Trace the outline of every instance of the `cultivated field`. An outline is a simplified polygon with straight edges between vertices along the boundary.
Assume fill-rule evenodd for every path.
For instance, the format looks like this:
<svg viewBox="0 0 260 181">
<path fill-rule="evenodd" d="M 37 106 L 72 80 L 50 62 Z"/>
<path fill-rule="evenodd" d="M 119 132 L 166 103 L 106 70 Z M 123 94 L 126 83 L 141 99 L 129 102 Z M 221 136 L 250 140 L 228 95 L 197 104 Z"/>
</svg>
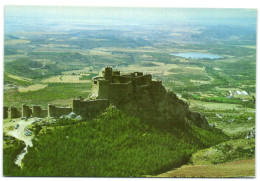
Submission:
<svg viewBox="0 0 260 181">
<path fill-rule="evenodd" d="M 44 88 L 48 86 L 49 85 L 43 84 L 33 84 L 33 85 L 26 87 L 21 87 L 17 90 L 20 92 L 21 92 L 36 91 Z"/>
<path fill-rule="evenodd" d="M 80 77 L 82 76 L 76 75 L 62 75 L 60 76 L 55 76 L 42 80 L 43 83 L 89 83 L 92 81 L 88 80 L 80 80 Z"/>
</svg>

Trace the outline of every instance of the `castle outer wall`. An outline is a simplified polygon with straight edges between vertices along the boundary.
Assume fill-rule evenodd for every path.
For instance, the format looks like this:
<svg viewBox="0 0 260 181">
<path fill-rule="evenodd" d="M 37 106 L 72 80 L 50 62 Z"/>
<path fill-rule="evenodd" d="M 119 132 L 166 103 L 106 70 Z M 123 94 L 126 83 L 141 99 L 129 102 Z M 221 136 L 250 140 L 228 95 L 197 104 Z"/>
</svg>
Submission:
<svg viewBox="0 0 260 181">
<path fill-rule="evenodd" d="M 100 99 L 96 100 L 89 100 L 85 101 L 77 100 L 73 100 L 73 112 L 84 117 L 88 116 L 90 114 L 96 114 L 100 112 L 105 110 L 110 105 L 110 101 L 109 101 L 106 99 Z"/>
<path fill-rule="evenodd" d="M 42 109 L 41 106 L 33 105 L 32 108 L 32 117 L 38 117 L 43 118 L 48 116 L 48 110 L 46 109 Z"/>
<path fill-rule="evenodd" d="M 67 115 L 72 112 L 72 108 L 68 107 L 57 107 L 53 105 L 49 104 L 48 107 L 48 116 L 51 117 L 59 117 L 63 115 Z"/>
</svg>

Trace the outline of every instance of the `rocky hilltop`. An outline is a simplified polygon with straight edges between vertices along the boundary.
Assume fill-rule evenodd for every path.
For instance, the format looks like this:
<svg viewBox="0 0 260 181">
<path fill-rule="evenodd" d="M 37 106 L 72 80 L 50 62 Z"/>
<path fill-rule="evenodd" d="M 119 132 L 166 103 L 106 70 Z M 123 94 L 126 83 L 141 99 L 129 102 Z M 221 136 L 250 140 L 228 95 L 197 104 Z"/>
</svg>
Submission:
<svg viewBox="0 0 260 181">
<path fill-rule="evenodd" d="M 138 117 L 159 127 L 170 128 L 170 126 L 180 126 L 188 122 L 192 122 L 197 126 L 205 129 L 209 128 L 209 124 L 204 115 L 194 111 L 190 111 L 187 103 L 177 97 L 175 93 L 166 90 L 161 81 L 153 80 L 151 74 L 144 74 L 141 72 L 136 72 L 125 74 L 121 74 L 120 71 L 113 71 L 111 67 L 107 67 L 103 70 L 101 75 L 93 78 L 92 87 L 92 93 L 89 99 L 95 100 L 99 100 L 101 99 L 108 100 L 114 105 L 123 110 L 127 113 Z"/>
<path fill-rule="evenodd" d="M 128 114 L 139 118 L 158 127 L 161 127 L 165 129 L 171 129 L 172 126 L 183 126 L 185 123 L 190 122 L 201 128 L 208 129 L 209 125 L 204 115 L 197 112 L 190 111 L 187 103 L 177 97 L 175 93 L 166 90 L 161 81 L 153 80 L 151 74 L 145 74 L 142 72 L 135 72 L 123 74 L 119 71 L 116 71 L 109 67 L 106 67 L 99 76 L 94 77 L 92 80 L 92 90 L 87 101 L 80 97 L 77 99 L 73 100 L 73 107 L 59 107 L 49 104 L 47 109 L 42 109 L 41 106 L 33 105 L 31 109 L 28 105 L 23 104 L 21 111 L 14 107 L 10 107 L 10 118 L 28 117 L 58 117 L 69 114 L 72 112 L 85 118 L 96 115 L 107 108 L 111 104 L 122 110 Z M 4 118 L 8 118 L 8 107 L 4 107 Z"/>
</svg>

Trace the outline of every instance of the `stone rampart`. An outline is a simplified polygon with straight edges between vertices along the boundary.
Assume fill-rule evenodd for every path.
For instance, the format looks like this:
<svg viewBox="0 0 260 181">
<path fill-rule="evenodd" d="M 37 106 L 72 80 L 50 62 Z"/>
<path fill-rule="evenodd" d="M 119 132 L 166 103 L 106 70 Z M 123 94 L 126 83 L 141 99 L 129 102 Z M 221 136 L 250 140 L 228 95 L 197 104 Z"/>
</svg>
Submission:
<svg viewBox="0 0 260 181">
<path fill-rule="evenodd" d="M 110 102 L 106 99 L 98 99 L 96 100 L 89 100 L 85 101 L 77 100 L 73 100 L 73 112 L 84 117 L 88 115 L 89 114 L 95 114 L 105 110 L 108 106 L 109 108 Z"/>
<path fill-rule="evenodd" d="M 12 106 L 10 110 L 10 117 L 11 119 L 16 118 L 20 118 L 22 114 L 21 115 L 21 111 L 16 108 Z"/>
<path fill-rule="evenodd" d="M 149 85 L 151 82 L 151 76 L 152 75 L 148 74 L 146 75 L 135 77 L 134 82 L 136 83 L 134 84 L 138 86 L 143 85 Z"/>
<path fill-rule="evenodd" d="M 114 76 L 113 79 L 113 83 L 127 83 L 131 81 L 132 81 L 133 78 L 130 76 Z"/>
<path fill-rule="evenodd" d="M 8 110 L 9 110 L 7 106 L 4 106 L 3 111 L 3 117 L 4 119 L 8 118 Z"/>
<path fill-rule="evenodd" d="M 110 85 L 109 81 L 105 80 L 101 80 L 97 83 L 99 84 L 98 87 L 99 85 L 98 92 L 98 99 L 106 99 L 108 98 L 108 94 L 110 91 Z"/>
<path fill-rule="evenodd" d="M 48 110 L 46 109 L 42 109 L 41 106 L 35 105 L 33 105 L 32 108 L 32 116 L 35 117 L 43 118 L 48 116 Z"/>
<path fill-rule="evenodd" d="M 24 104 L 22 106 L 22 117 L 28 117 L 28 118 L 32 116 L 32 109 L 28 106 Z"/>
<path fill-rule="evenodd" d="M 64 115 L 66 115 L 72 112 L 72 108 L 68 107 L 57 107 L 53 105 L 49 104 L 48 107 L 48 116 L 51 117 L 58 117 Z"/>
<path fill-rule="evenodd" d="M 129 83 L 123 83 L 119 84 L 115 83 L 111 83 L 109 87 L 108 95 L 108 99 L 112 100 L 112 101 L 116 100 L 115 101 L 119 100 L 122 101 L 128 100 L 125 98 L 129 98 L 133 93 L 133 89 L 134 91 L 133 83 L 131 82 L 127 82 Z"/>
</svg>

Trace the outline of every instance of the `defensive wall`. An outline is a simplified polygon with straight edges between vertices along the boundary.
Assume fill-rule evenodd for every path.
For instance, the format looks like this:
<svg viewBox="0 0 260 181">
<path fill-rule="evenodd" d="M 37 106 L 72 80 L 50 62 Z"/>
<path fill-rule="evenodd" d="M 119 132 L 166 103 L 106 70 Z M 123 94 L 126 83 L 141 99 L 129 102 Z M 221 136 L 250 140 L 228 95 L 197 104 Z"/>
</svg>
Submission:
<svg viewBox="0 0 260 181">
<path fill-rule="evenodd" d="M 72 108 L 70 107 L 57 107 L 53 105 L 49 104 L 48 107 L 48 116 L 51 117 L 59 117 L 63 115 L 66 115 L 72 112 Z"/>
<path fill-rule="evenodd" d="M 13 118 L 20 118 L 22 116 L 21 111 L 16 108 L 12 106 L 10 109 L 10 116 L 11 120 Z"/>
<path fill-rule="evenodd" d="M 28 118 L 33 117 L 45 118 L 43 117 L 59 117 L 63 115 L 67 115 L 73 112 L 83 117 L 88 115 L 91 114 L 95 114 L 105 110 L 110 105 L 110 101 L 106 99 L 90 100 L 83 100 L 75 99 L 77 100 L 73 100 L 73 107 L 58 107 L 54 105 L 49 104 L 47 109 L 42 109 L 42 107 L 38 105 L 33 105 L 31 109 L 28 105 L 23 104 L 21 111 L 17 108 L 12 106 L 10 109 L 10 117 L 11 119 L 15 118 L 26 117 Z M 9 108 L 6 106 L 4 106 L 4 119 L 8 119 L 8 114 Z"/>
<path fill-rule="evenodd" d="M 48 110 L 46 109 L 42 109 L 41 106 L 35 105 L 33 105 L 32 108 L 32 117 L 38 117 L 43 118 L 48 116 Z"/>
<path fill-rule="evenodd" d="M 31 117 L 32 115 L 32 109 L 28 106 L 24 104 L 22 106 L 22 117 Z"/>
<path fill-rule="evenodd" d="M 126 98 L 128 98 L 133 95 L 134 91 L 134 87 L 132 82 L 127 82 L 129 83 L 113 83 L 109 84 L 109 88 L 108 97 L 106 97 L 110 100 L 119 101 L 123 102 L 122 101 L 126 100 Z"/>
<path fill-rule="evenodd" d="M 84 117 L 88 115 L 89 114 L 95 114 L 105 110 L 110 104 L 109 100 L 105 99 L 92 100 L 88 100 L 84 101 L 77 99 L 78 100 L 73 100 L 73 112 Z"/>
<path fill-rule="evenodd" d="M 4 119 L 8 118 L 8 112 L 9 108 L 6 106 L 4 106 L 3 111 L 3 117 Z"/>
<path fill-rule="evenodd" d="M 48 109 L 42 109 L 42 107 L 38 105 L 33 105 L 31 109 L 28 105 L 23 104 L 21 110 L 13 106 L 10 109 L 10 117 L 11 119 L 15 118 L 26 117 L 28 118 L 33 117 L 37 117 L 41 118 L 48 117 L 59 117 L 59 116 L 68 114 L 72 112 L 72 108 L 70 107 L 57 107 L 53 105 L 48 104 Z M 9 110 L 7 106 L 4 106 L 4 119 L 8 118 L 8 112 Z"/>
</svg>

